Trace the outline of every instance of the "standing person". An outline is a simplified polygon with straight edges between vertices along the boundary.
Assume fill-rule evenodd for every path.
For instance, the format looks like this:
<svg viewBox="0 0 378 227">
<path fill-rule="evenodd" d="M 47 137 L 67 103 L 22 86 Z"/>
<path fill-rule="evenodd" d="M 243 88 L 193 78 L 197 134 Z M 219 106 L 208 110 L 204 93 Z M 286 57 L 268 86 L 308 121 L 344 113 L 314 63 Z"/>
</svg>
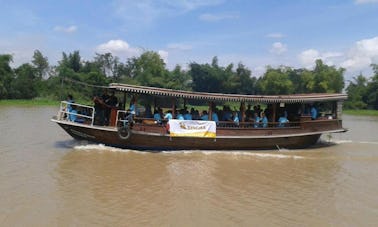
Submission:
<svg viewBox="0 0 378 227">
<path fill-rule="evenodd" d="M 70 94 L 67 95 L 66 105 L 65 112 L 68 113 L 64 115 L 66 116 L 69 121 L 70 118 L 70 114 L 69 114 L 72 110 L 72 105 L 70 104 L 74 103 L 74 100 L 72 95 Z"/>
<path fill-rule="evenodd" d="M 106 88 L 105 90 L 104 88 L 103 93 L 101 97 L 102 100 L 104 105 L 103 106 L 103 112 L 104 110 L 103 117 L 103 125 L 108 125 L 109 121 L 110 109 L 107 105 L 109 101 L 110 95 L 109 97 L 108 92 Z"/>
</svg>

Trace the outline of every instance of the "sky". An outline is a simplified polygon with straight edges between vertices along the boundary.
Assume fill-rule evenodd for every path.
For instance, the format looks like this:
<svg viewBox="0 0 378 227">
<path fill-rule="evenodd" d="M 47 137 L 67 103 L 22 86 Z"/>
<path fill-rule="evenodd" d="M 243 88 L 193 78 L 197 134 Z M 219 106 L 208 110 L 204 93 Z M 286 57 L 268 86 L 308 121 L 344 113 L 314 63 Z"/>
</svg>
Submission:
<svg viewBox="0 0 378 227">
<path fill-rule="evenodd" d="M 213 57 L 217 55 L 220 65 L 225 66 L 231 63 L 235 64 L 242 63 L 252 70 L 252 76 L 261 76 L 265 71 L 267 66 L 278 67 L 282 65 L 291 67 L 312 69 L 316 59 L 322 59 L 326 64 L 346 68 L 346 80 L 363 73 L 366 77 L 372 74 L 370 64 L 378 64 L 378 0 L 161 0 L 66 0 L 62 1 L 44 0 L 20 0 L 8 1 L 0 0 L 0 54 L 12 54 L 14 66 L 30 62 L 35 50 L 40 50 L 44 56 L 48 57 L 50 64 L 55 65 L 62 57 L 62 52 L 70 53 L 78 49 L 83 60 L 93 60 L 95 53 L 111 53 L 124 61 L 128 58 L 139 55 L 145 51 L 157 51 L 170 69 L 180 64 L 185 70 L 190 63 L 211 63 Z"/>
</svg>

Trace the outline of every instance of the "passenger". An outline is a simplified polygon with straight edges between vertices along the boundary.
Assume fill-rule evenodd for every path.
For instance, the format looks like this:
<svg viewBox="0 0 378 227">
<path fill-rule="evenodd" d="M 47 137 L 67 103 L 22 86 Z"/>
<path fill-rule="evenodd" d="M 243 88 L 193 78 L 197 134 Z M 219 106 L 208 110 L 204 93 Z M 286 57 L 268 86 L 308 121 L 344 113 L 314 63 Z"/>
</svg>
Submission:
<svg viewBox="0 0 378 227">
<path fill-rule="evenodd" d="M 103 126 L 104 124 L 104 106 L 105 106 L 104 102 L 102 98 L 98 96 L 94 96 L 93 100 L 94 104 L 95 114 L 95 124 Z"/>
<path fill-rule="evenodd" d="M 268 120 L 264 112 L 261 112 L 261 119 L 262 117 L 261 121 L 262 123 L 262 127 L 265 128 L 268 126 Z"/>
<path fill-rule="evenodd" d="M 171 119 L 173 119 L 172 111 L 170 110 L 168 111 L 167 111 L 164 117 L 164 119 L 168 120 L 169 121 Z"/>
<path fill-rule="evenodd" d="M 186 110 L 184 115 L 184 119 L 187 120 L 192 120 L 192 115 Z"/>
<path fill-rule="evenodd" d="M 239 126 L 239 117 L 237 112 L 235 111 L 234 110 L 233 117 L 233 121 L 235 124 L 235 125 Z"/>
<path fill-rule="evenodd" d="M 67 101 L 66 99 L 67 104 L 66 108 L 67 112 L 69 112 L 73 109 L 72 108 L 71 104 L 74 103 L 74 100 L 72 95 L 70 93 L 67 97 Z"/>
<path fill-rule="evenodd" d="M 290 121 L 286 118 L 288 117 L 285 117 L 285 112 L 278 120 L 279 124 L 278 127 L 285 127 L 286 126 L 286 122 L 287 123 Z"/>
<path fill-rule="evenodd" d="M 77 119 L 77 115 L 78 113 L 76 109 L 76 106 L 72 106 L 71 110 L 68 116 L 69 120 L 73 122 L 75 122 Z"/>
<path fill-rule="evenodd" d="M 202 113 L 202 116 L 199 118 L 202 120 L 209 120 L 208 114 L 206 110 L 205 109 Z"/>
<path fill-rule="evenodd" d="M 184 119 L 183 110 L 180 110 L 178 114 L 176 114 L 176 118 L 179 120 L 186 120 Z"/>
<path fill-rule="evenodd" d="M 310 111 L 311 117 L 311 119 L 314 120 L 317 118 L 317 110 L 313 104 Z"/>
<path fill-rule="evenodd" d="M 224 106 L 223 108 L 223 112 L 222 121 L 232 121 L 232 114 L 229 107 L 228 106 Z"/>
<path fill-rule="evenodd" d="M 128 111 L 133 115 L 137 115 L 137 110 L 136 106 L 135 101 L 133 98 L 130 103 L 130 106 Z"/>
<path fill-rule="evenodd" d="M 162 119 L 161 116 L 160 112 L 158 111 L 160 110 L 155 110 L 154 112 L 154 116 L 153 117 L 156 122 L 156 123 L 160 124 Z"/>
<path fill-rule="evenodd" d="M 214 111 L 212 114 L 212 121 L 216 121 L 215 122 L 217 125 L 219 123 L 219 119 L 217 113 Z"/>
<path fill-rule="evenodd" d="M 255 112 L 254 115 L 254 120 L 255 124 L 254 122 L 254 128 L 258 128 L 260 124 L 260 120 L 261 120 L 257 112 Z"/>
<path fill-rule="evenodd" d="M 148 103 L 145 107 L 145 118 L 152 118 L 153 117 L 151 109 L 151 107 Z"/>
</svg>

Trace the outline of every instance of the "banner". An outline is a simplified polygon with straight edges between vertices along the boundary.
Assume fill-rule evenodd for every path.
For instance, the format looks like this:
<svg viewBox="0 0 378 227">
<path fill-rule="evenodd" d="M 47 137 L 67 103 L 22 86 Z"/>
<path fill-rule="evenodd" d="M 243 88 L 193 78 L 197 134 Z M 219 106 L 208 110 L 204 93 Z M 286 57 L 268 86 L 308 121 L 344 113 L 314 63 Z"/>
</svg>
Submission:
<svg viewBox="0 0 378 227">
<path fill-rule="evenodd" d="M 184 120 L 178 120 L 172 119 L 167 123 L 169 124 L 170 132 L 170 136 L 175 137 L 200 137 L 215 138 L 216 136 L 216 123 L 213 121 L 206 121 Z"/>
</svg>

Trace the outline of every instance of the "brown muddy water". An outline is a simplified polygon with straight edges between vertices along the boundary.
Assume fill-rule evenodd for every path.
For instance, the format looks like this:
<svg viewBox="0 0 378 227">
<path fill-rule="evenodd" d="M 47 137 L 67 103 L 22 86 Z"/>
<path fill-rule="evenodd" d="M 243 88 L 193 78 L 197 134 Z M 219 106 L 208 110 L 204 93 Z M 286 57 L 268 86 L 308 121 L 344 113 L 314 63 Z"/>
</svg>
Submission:
<svg viewBox="0 0 378 227">
<path fill-rule="evenodd" d="M 118 149 L 75 141 L 49 119 L 57 112 L 57 108 L 45 107 L 32 108 L 22 107 L 0 107 L 0 226 L 377 226 L 378 220 L 378 118 L 344 116 L 344 126 L 351 130 L 347 133 L 324 137 L 322 142 L 313 148 L 301 150 L 286 150 L 229 152 L 185 151 L 152 153 Z"/>
</svg>

